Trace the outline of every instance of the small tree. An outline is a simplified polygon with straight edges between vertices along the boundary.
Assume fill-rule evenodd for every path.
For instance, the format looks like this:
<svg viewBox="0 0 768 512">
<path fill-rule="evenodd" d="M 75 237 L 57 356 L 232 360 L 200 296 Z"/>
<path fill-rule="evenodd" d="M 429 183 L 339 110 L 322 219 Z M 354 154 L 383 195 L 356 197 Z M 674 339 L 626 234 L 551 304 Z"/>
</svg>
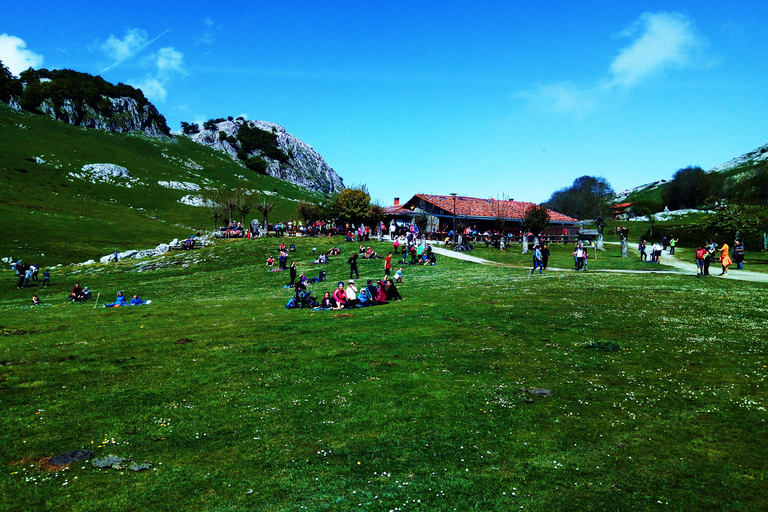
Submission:
<svg viewBox="0 0 768 512">
<path fill-rule="evenodd" d="M 276 204 L 265 196 L 261 196 L 260 198 L 256 200 L 254 205 L 257 210 L 262 214 L 263 218 L 263 225 L 266 227 L 268 223 L 268 216 L 270 212 L 276 208 Z"/>
<path fill-rule="evenodd" d="M 187 135 L 195 134 L 200 132 L 199 124 L 193 123 L 182 122 L 180 123 L 181 124 L 182 132 Z"/>
<path fill-rule="evenodd" d="M 524 222 L 525 227 L 538 236 L 538 234 L 546 229 L 549 224 L 550 218 L 549 212 L 547 208 L 541 205 L 533 204 L 526 208 Z"/>
<path fill-rule="evenodd" d="M 727 205 L 717 210 L 715 214 L 710 215 L 701 222 L 702 229 L 714 237 L 720 237 L 730 240 L 738 239 L 743 241 L 750 240 L 755 241 L 758 234 L 768 226 L 768 219 L 761 207 L 742 205 Z"/>
<path fill-rule="evenodd" d="M 318 205 L 301 201 L 297 207 L 297 213 L 299 218 L 306 222 L 313 223 L 316 221 L 321 219 L 322 215 L 322 210 Z"/>
<path fill-rule="evenodd" d="M 246 217 L 254 207 L 255 199 L 251 191 L 241 186 L 238 186 L 233 193 L 234 197 L 234 206 L 237 211 L 242 217 L 242 225 L 246 227 Z"/>
<path fill-rule="evenodd" d="M 357 187 L 343 189 L 336 198 L 336 206 L 339 219 L 347 220 L 356 224 L 363 220 L 368 218 L 370 207 L 370 196 L 365 185 Z"/>
<path fill-rule="evenodd" d="M 429 220 L 428 215 L 422 213 L 414 216 L 413 222 L 417 227 L 422 235 L 423 236 L 426 231 Z"/>
</svg>

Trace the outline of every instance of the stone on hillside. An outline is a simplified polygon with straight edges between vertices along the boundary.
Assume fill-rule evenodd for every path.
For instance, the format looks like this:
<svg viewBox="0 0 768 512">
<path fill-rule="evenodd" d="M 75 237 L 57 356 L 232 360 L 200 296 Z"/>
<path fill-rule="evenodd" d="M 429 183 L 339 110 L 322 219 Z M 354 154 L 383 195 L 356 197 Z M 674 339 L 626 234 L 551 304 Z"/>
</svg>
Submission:
<svg viewBox="0 0 768 512">
<path fill-rule="evenodd" d="M 39 157 L 35 157 L 35 162 L 42 165 L 46 164 L 46 162 L 43 158 Z"/>
<path fill-rule="evenodd" d="M 169 245 L 165 244 L 159 244 L 155 249 L 155 254 L 163 254 L 169 251 Z"/>
<path fill-rule="evenodd" d="M 103 468 L 124 469 L 123 463 L 125 459 L 118 457 L 114 455 L 108 455 L 107 457 L 103 457 L 94 459 L 92 461 L 93 466 L 100 469 Z"/>
<path fill-rule="evenodd" d="M 190 182 L 168 181 L 158 181 L 157 183 L 161 186 L 168 188 L 179 190 L 199 191 L 201 187 L 194 183 Z"/>
<path fill-rule="evenodd" d="M 177 201 L 180 203 L 192 206 L 201 207 L 209 207 L 215 204 L 212 200 L 203 198 L 199 196 L 186 195 Z"/>
<path fill-rule="evenodd" d="M 110 178 L 131 178 L 130 174 L 126 168 L 115 164 L 105 163 L 99 163 L 95 164 L 86 164 L 81 169 L 82 171 L 90 173 L 92 177 L 101 181 L 109 181 Z"/>
<path fill-rule="evenodd" d="M 49 460 L 50 464 L 62 466 L 70 463 L 76 461 L 89 459 L 93 456 L 94 452 L 90 450 L 76 450 L 68 452 L 62 453 L 50 458 Z"/>
</svg>

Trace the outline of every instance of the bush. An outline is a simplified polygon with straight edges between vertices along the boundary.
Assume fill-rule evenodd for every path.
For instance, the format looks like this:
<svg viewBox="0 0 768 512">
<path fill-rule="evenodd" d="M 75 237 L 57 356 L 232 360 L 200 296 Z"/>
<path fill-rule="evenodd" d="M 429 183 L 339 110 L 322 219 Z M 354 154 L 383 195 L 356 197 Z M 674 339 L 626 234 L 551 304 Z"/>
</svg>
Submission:
<svg viewBox="0 0 768 512">
<path fill-rule="evenodd" d="M 245 160 L 246 167 L 252 170 L 261 174 L 267 174 L 268 163 L 262 158 L 258 156 L 254 156 Z"/>
</svg>

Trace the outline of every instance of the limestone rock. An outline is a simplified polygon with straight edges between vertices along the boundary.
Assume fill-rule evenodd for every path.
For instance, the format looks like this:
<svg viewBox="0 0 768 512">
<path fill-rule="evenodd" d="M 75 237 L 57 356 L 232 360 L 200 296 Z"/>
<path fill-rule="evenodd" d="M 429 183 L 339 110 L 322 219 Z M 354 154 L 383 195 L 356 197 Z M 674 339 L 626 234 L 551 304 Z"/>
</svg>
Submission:
<svg viewBox="0 0 768 512">
<path fill-rule="evenodd" d="M 261 156 L 268 164 L 266 172 L 272 176 L 309 189 L 329 193 L 338 192 L 344 188 L 343 180 L 324 160 L 312 147 L 287 132 L 284 127 L 277 124 L 264 121 L 248 121 L 236 120 L 216 123 L 212 129 L 201 128 L 200 132 L 188 136 L 194 141 L 227 153 L 236 161 L 240 143 L 231 139 L 237 139 L 238 131 L 245 121 L 251 127 L 255 127 L 273 133 L 277 136 L 277 147 L 290 157 L 288 166 L 281 165 L 279 161 L 270 158 L 258 151 L 253 152 L 247 156 Z M 224 137 L 219 136 L 220 131 L 224 133 Z"/>
</svg>

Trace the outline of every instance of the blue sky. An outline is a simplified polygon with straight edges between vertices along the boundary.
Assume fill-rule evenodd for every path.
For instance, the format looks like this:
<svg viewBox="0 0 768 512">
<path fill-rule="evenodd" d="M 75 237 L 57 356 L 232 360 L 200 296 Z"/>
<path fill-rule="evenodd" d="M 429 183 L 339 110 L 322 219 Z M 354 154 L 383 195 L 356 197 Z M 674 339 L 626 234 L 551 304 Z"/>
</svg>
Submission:
<svg viewBox="0 0 768 512">
<path fill-rule="evenodd" d="M 720 0 L 627 3 L 611 1 L 487 1 L 479 5 L 456 1 L 386 2 L 371 6 L 359 1 L 313 2 L 116 2 L 109 0 L 52 3 L 29 1 L 6 3 L 0 23 L 0 59 L 16 74 L 27 67 L 69 68 L 140 87 L 166 117 L 171 128 L 178 131 L 180 121 L 194 122 L 231 115 L 276 122 L 315 148 L 349 185 L 366 184 L 373 198 L 384 205 L 422 193 L 470 195 L 540 202 L 581 175 L 603 176 L 618 190 L 669 177 L 678 169 L 695 164 L 707 169 L 758 147 L 768 141 L 768 65 L 768 7 L 764 2 Z"/>
</svg>

